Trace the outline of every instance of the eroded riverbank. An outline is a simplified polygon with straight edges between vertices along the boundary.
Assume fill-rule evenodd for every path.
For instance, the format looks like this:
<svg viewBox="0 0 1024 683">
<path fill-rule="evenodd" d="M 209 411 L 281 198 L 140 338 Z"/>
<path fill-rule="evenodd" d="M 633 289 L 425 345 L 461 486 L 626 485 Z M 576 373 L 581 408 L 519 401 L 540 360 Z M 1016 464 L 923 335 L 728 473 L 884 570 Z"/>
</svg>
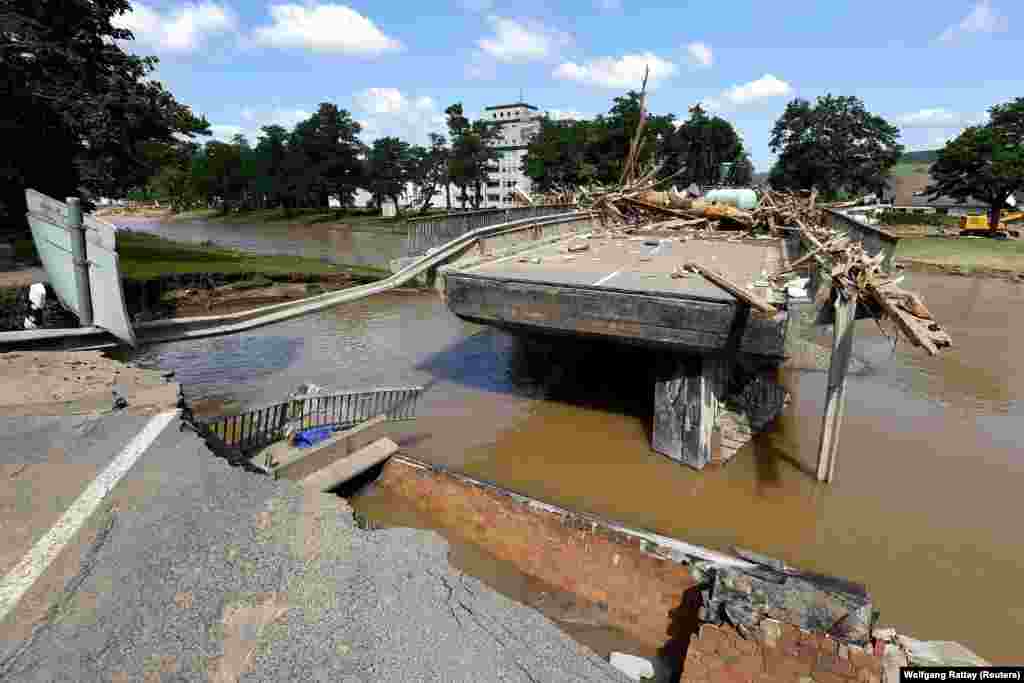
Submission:
<svg viewBox="0 0 1024 683">
<path fill-rule="evenodd" d="M 142 352 L 140 362 L 176 369 L 189 397 L 249 404 L 273 401 L 307 380 L 331 388 L 357 388 L 408 383 L 427 385 L 417 420 L 396 433 L 409 455 L 456 468 L 544 500 L 715 548 L 739 545 L 779 557 L 798 567 L 854 579 L 870 586 L 885 622 L 920 638 L 959 640 L 993 662 L 1012 663 L 1018 652 L 1024 607 L 1007 594 L 1024 564 L 1014 517 L 1004 507 L 1024 482 L 1024 466 L 1018 445 L 1024 366 L 1013 342 L 1015 324 L 1024 312 L 1024 286 L 1000 281 L 909 273 L 907 279 L 948 327 L 958 346 L 939 359 L 899 345 L 894 352 L 869 321 L 859 324 L 856 355 L 872 369 L 851 381 L 836 485 L 820 488 L 808 473 L 813 467 L 824 392 L 824 372 L 791 372 L 794 400 L 775 430 L 742 452 L 726 468 L 695 473 L 649 451 L 650 394 L 643 355 L 595 346 L 570 354 L 529 352 L 515 337 L 458 321 L 433 294 L 388 294 L 263 330 L 224 338 L 171 343 Z"/>
</svg>

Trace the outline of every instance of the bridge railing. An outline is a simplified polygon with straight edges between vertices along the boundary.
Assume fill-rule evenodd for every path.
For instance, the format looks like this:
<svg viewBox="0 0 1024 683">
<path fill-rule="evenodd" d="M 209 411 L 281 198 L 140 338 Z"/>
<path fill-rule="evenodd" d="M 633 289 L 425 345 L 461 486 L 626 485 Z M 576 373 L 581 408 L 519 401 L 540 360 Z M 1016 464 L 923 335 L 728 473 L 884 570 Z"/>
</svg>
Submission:
<svg viewBox="0 0 1024 683">
<path fill-rule="evenodd" d="M 429 249 L 439 246 L 473 230 L 522 219 L 549 216 L 572 211 L 575 207 L 570 204 L 515 207 L 504 209 L 489 209 L 470 212 L 445 214 L 412 218 L 407 221 L 408 228 L 405 252 L 407 256 L 418 256 L 423 254 Z"/>
<path fill-rule="evenodd" d="M 897 246 L 899 241 L 899 237 L 883 229 L 860 220 L 839 210 L 830 209 L 825 211 L 825 220 L 829 227 L 839 231 L 846 232 L 851 242 L 860 243 L 866 253 L 870 256 L 874 256 L 879 253 L 884 253 L 883 268 L 887 271 L 891 269 Z"/>
<path fill-rule="evenodd" d="M 259 448 L 284 437 L 289 426 L 294 431 L 330 426 L 348 427 L 381 414 L 386 414 L 389 421 L 406 420 L 415 418 L 416 405 L 424 387 L 408 387 L 323 393 L 293 398 L 281 402 L 254 408 L 239 414 L 199 422 L 198 427 L 203 436 L 213 439 L 222 448 L 243 453 Z"/>
</svg>

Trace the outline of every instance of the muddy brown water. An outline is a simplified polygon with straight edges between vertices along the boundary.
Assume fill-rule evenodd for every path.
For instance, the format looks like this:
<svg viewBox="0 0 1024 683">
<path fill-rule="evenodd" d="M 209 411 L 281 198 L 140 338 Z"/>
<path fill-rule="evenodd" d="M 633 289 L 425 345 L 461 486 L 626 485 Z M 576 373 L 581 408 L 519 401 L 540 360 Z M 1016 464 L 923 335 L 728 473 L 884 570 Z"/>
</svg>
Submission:
<svg viewBox="0 0 1024 683">
<path fill-rule="evenodd" d="M 543 346 L 454 318 L 436 296 L 426 293 L 387 294 L 305 318 L 234 336 L 167 344 L 141 351 L 136 361 L 175 370 L 189 397 L 237 407 L 275 401 L 304 381 L 338 389 L 417 383 L 427 386 L 416 420 L 393 429 L 409 455 L 450 466 L 532 496 L 717 549 L 739 544 L 809 570 L 834 574 L 868 584 L 885 624 L 918 638 L 960 641 L 996 663 L 1020 663 L 1024 654 L 1024 592 L 1018 587 L 1024 565 L 1020 503 L 1024 482 L 1024 365 L 1019 341 L 1024 335 L 1024 284 L 913 273 L 904 285 L 919 292 L 953 336 L 956 348 L 934 359 L 901 343 L 894 349 L 870 321 L 859 322 L 855 354 L 870 365 L 869 373 L 851 379 L 835 483 L 828 488 L 812 478 L 826 381 L 824 372 L 789 372 L 793 401 L 773 430 L 739 453 L 725 468 L 697 473 L 650 451 L 648 443 L 652 396 L 649 354 L 601 345 Z M 371 488 L 355 500 L 356 509 L 379 523 L 431 527 L 430 519 L 414 518 Z M 483 555 L 458 551 L 454 562 L 528 603 L 540 588 L 521 588 Z"/>
</svg>

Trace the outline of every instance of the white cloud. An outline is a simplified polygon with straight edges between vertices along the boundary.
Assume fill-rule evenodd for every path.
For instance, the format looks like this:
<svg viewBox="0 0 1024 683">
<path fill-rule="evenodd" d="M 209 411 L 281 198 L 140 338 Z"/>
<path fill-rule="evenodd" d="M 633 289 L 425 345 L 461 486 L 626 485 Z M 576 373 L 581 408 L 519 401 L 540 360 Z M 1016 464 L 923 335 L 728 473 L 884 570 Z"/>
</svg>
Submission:
<svg viewBox="0 0 1024 683">
<path fill-rule="evenodd" d="M 702 103 L 706 108 L 714 110 L 724 110 L 747 105 L 768 98 L 786 96 L 792 93 L 792 87 L 786 82 L 770 74 L 766 74 L 759 79 L 729 88 L 716 97 L 705 98 Z"/>
<path fill-rule="evenodd" d="M 992 6 L 988 0 L 979 0 L 968 15 L 957 24 L 949 27 L 940 35 L 939 40 L 948 43 L 954 42 L 957 38 L 964 35 L 982 33 L 989 34 L 1008 30 L 1008 19 Z"/>
<path fill-rule="evenodd" d="M 299 109 L 283 108 L 275 108 L 263 110 L 243 107 L 239 115 L 244 125 L 220 124 L 211 124 L 212 139 L 228 142 L 234 135 L 239 134 L 245 135 L 251 145 L 255 145 L 262 134 L 262 126 L 280 125 L 290 132 L 294 126 L 312 116 L 312 112 Z M 197 138 L 201 143 L 204 138 Z"/>
<path fill-rule="evenodd" d="M 557 56 L 559 49 L 571 43 L 571 37 L 566 33 L 549 28 L 535 22 L 524 22 L 492 15 L 488 20 L 496 34 L 492 37 L 480 39 L 477 44 L 483 51 L 498 60 L 508 62 L 524 62 L 542 60 Z"/>
<path fill-rule="evenodd" d="M 622 89 L 627 88 L 640 89 L 646 66 L 651 68 L 647 87 L 652 90 L 676 74 L 679 70 L 674 64 L 648 52 L 640 54 L 626 55 L 619 58 L 607 57 L 596 58 L 581 64 L 566 62 L 557 67 L 553 73 L 554 78 L 574 81 L 600 87 Z"/>
<path fill-rule="evenodd" d="M 218 140 L 225 142 L 230 142 L 235 135 L 242 134 L 246 134 L 246 131 L 240 126 L 221 124 L 210 124 L 211 139 Z M 250 143 L 255 142 L 250 137 Z"/>
<path fill-rule="evenodd" d="M 947 110 L 943 108 L 926 108 L 915 112 L 905 113 L 894 117 L 894 123 L 904 128 L 923 128 L 927 129 L 942 128 L 957 128 L 984 123 L 987 119 L 987 114 L 981 113 L 960 113 Z"/>
<path fill-rule="evenodd" d="M 621 0 L 595 0 L 594 3 L 596 10 L 608 12 L 622 10 L 622 4 Z"/>
<path fill-rule="evenodd" d="M 464 67 L 464 77 L 471 80 L 494 80 L 497 76 L 497 66 L 495 60 L 479 50 L 474 50 L 471 59 L 467 61 Z"/>
<path fill-rule="evenodd" d="M 189 4 L 164 12 L 156 10 L 141 2 L 132 2 L 132 11 L 113 18 L 112 25 L 131 30 L 137 42 L 169 52 L 180 53 L 193 52 L 201 48 L 211 36 L 232 32 L 238 27 L 237 18 L 231 10 L 224 5 L 208 2 L 197 4 Z"/>
<path fill-rule="evenodd" d="M 547 111 L 548 116 L 553 120 L 557 121 L 564 120 L 581 120 L 589 118 L 588 116 L 576 110 L 571 110 L 551 109 Z"/>
<path fill-rule="evenodd" d="M 403 48 L 400 42 L 384 34 L 371 20 L 345 5 L 325 3 L 301 5 L 293 4 L 280 4 L 269 7 L 273 21 L 272 25 L 256 28 L 254 38 L 258 44 L 283 48 L 304 48 L 314 51 L 334 53 L 352 56 L 374 56 Z"/>
<path fill-rule="evenodd" d="M 394 87 L 374 87 L 362 91 L 353 95 L 354 108 L 359 114 L 358 120 L 364 127 L 362 134 L 364 141 L 369 142 L 379 137 L 394 136 L 415 144 L 425 144 L 429 141 L 428 134 L 432 132 L 445 133 L 446 119 L 434 100 L 428 96 L 410 97 Z"/>
<path fill-rule="evenodd" d="M 713 62 L 713 54 L 710 46 L 702 42 L 691 42 L 686 47 L 687 52 L 691 65 L 701 68 L 706 68 L 712 66 Z"/>
</svg>

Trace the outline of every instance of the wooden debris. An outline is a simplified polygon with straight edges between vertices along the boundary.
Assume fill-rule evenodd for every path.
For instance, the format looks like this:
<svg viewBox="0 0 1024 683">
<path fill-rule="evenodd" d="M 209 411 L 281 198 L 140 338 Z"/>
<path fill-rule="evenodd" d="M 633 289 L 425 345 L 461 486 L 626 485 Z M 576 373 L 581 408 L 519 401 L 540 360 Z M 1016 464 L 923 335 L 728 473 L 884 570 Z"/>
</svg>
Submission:
<svg viewBox="0 0 1024 683">
<path fill-rule="evenodd" d="M 765 301 L 754 296 L 748 291 L 712 270 L 693 262 L 688 262 L 686 267 L 698 272 L 716 285 L 727 291 L 762 313 L 772 315 L 777 314 L 778 310 L 773 306 Z"/>
</svg>

